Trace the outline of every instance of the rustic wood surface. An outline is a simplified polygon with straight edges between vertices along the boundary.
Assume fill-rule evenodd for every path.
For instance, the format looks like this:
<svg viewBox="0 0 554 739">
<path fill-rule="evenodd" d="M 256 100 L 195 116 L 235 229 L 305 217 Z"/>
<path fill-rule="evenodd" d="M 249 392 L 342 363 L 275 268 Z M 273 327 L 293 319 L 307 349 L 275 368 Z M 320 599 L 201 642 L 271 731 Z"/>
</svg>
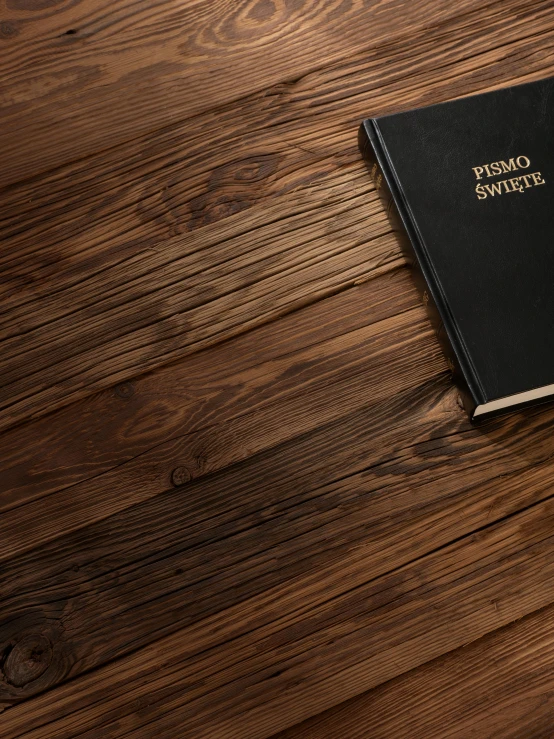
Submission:
<svg viewBox="0 0 554 739">
<path fill-rule="evenodd" d="M 492 739 L 518 739 L 522 737 L 551 737 L 554 720 L 554 707 L 552 689 L 552 667 L 554 660 L 554 608 L 549 606 L 529 616 L 388 682 L 368 693 L 345 703 L 285 732 L 275 735 L 275 739 L 333 739 L 342 735 L 354 739 L 378 739 L 424 737 L 431 739 L 466 739 L 470 737 L 488 737 Z"/>
<path fill-rule="evenodd" d="M 422 105 L 554 74 L 554 7 L 550 2 L 401 0 L 155 0 L 3 0 L 0 4 L 0 187 L 0 378 L 0 736 L 4 739 L 199 739 L 469 737 L 550 737 L 554 731 L 554 437 L 554 406 L 543 406 L 473 427 L 467 421 L 396 241 L 356 148 L 357 125 L 363 117 Z"/>
</svg>

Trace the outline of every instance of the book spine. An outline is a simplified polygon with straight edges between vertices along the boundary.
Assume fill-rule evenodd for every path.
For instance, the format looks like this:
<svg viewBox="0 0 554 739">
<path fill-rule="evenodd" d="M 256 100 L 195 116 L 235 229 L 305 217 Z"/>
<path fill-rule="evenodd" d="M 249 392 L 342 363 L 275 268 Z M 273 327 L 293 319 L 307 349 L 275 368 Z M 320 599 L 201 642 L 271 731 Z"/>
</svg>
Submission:
<svg viewBox="0 0 554 739">
<path fill-rule="evenodd" d="M 387 214 L 404 256 L 412 270 L 413 280 L 420 295 L 428 316 L 460 394 L 464 408 L 472 420 L 473 411 L 479 402 L 470 388 L 467 378 L 448 332 L 437 304 L 436 292 L 430 280 L 426 277 L 403 218 L 384 171 L 383 160 L 377 153 L 378 145 L 374 138 L 369 136 L 364 122 L 359 129 L 359 147 L 374 183 L 376 191 Z"/>
</svg>

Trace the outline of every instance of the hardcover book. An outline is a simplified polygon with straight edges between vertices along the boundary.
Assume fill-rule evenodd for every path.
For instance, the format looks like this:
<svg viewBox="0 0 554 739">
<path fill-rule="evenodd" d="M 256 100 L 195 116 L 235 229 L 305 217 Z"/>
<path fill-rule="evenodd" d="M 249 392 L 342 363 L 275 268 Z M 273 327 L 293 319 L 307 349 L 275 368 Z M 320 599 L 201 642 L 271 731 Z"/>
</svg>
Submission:
<svg viewBox="0 0 554 739">
<path fill-rule="evenodd" d="M 520 407 L 554 398 L 554 77 L 410 111 L 365 120 L 360 127 L 359 145 L 407 256 L 414 268 L 414 277 L 460 389 L 464 405 L 473 421 Z"/>
</svg>

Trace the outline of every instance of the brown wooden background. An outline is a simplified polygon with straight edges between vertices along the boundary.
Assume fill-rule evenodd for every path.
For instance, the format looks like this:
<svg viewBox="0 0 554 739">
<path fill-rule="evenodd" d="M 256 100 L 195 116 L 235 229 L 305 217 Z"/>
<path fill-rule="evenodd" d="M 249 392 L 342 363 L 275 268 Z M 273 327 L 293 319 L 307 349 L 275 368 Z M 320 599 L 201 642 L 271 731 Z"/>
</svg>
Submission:
<svg viewBox="0 0 554 739">
<path fill-rule="evenodd" d="M 0 307 L 0 736 L 4 739 L 186 738 L 255 739 L 386 738 L 550 737 L 554 735 L 554 408 L 537 408 L 472 428 L 466 419 L 394 238 L 356 148 L 356 132 L 360 119 L 554 74 L 554 7 L 551 2 L 400 0 L 1 0 L 0 5 Z"/>
</svg>

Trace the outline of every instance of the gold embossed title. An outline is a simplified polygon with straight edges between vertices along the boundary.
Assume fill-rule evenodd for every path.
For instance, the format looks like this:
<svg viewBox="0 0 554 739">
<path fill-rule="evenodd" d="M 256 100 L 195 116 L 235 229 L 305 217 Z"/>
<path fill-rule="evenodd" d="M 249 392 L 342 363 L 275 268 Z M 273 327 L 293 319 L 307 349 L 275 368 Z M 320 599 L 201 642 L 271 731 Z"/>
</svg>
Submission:
<svg viewBox="0 0 554 739">
<path fill-rule="evenodd" d="M 482 200 L 490 196 L 492 197 L 506 193 L 515 192 L 522 192 L 527 188 L 546 184 L 540 172 L 535 172 L 522 174 L 491 183 L 481 182 L 475 186 L 475 190 L 478 199 Z M 529 169 L 531 162 L 527 156 L 519 156 L 509 159 L 508 162 L 503 161 L 493 162 L 472 168 L 477 180 L 482 180 L 484 176 L 488 178 L 520 170 Z"/>
</svg>

